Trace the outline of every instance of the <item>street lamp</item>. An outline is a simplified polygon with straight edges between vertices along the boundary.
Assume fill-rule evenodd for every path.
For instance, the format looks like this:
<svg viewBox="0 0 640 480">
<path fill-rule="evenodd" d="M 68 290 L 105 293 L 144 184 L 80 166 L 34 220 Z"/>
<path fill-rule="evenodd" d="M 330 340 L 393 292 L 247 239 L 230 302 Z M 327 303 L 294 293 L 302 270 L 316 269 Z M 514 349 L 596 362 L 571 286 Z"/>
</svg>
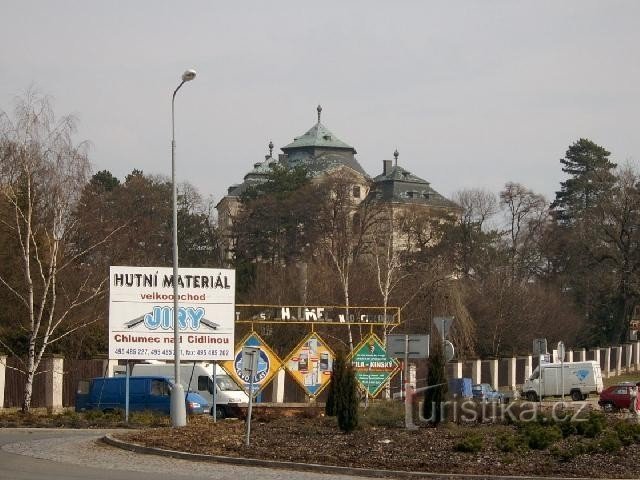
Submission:
<svg viewBox="0 0 640 480">
<path fill-rule="evenodd" d="M 183 84 L 194 79 L 196 75 L 195 70 L 189 69 L 184 72 L 182 76 L 182 81 L 174 91 L 172 98 L 172 134 L 171 151 L 172 161 L 172 195 L 173 217 L 173 237 L 172 241 L 173 251 L 173 290 L 174 302 L 173 314 L 174 336 L 174 359 L 175 383 L 174 387 L 171 391 L 170 406 L 171 421 L 173 427 L 180 427 L 186 425 L 186 415 L 184 390 L 180 381 L 180 343 L 178 313 L 179 313 L 178 290 L 178 254 L 177 231 L 177 189 L 175 175 L 176 170 L 175 165 L 175 124 L 174 115 L 176 94 Z"/>
</svg>

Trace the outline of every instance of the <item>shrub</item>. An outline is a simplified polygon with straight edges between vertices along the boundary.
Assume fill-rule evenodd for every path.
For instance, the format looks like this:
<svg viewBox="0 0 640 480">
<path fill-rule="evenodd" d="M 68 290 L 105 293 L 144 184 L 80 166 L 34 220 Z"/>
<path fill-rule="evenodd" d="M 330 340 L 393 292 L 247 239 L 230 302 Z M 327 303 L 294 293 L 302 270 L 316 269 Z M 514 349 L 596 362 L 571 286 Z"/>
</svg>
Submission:
<svg viewBox="0 0 640 480">
<path fill-rule="evenodd" d="M 533 423 L 526 425 L 523 431 L 523 435 L 527 444 L 531 449 L 542 450 L 547 448 L 558 440 L 562 438 L 561 430 L 556 426 L 548 426 L 548 427 Z"/>
<path fill-rule="evenodd" d="M 615 453 L 621 449 L 623 445 L 617 433 L 611 430 L 607 430 L 600 440 L 598 442 L 597 446 L 600 451 L 606 453 Z"/>
<path fill-rule="evenodd" d="M 458 442 L 454 446 L 454 450 L 459 452 L 472 453 L 478 452 L 482 449 L 483 443 L 482 437 L 478 434 L 470 434 Z"/>
<path fill-rule="evenodd" d="M 582 435 L 589 438 L 594 438 L 603 431 L 606 424 L 606 420 L 604 415 L 594 412 L 590 412 L 586 420 L 575 423 L 576 429 L 577 434 Z"/>
<path fill-rule="evenodd" d="M 585 444 L 581 442 L 578 442 L 567 448 L 552 447 L 550 450 L 551 454 L 559 458 L 559 460 L 565 462 L 570 460 L 574 458 L 579 455 L 588 453 L 592 450 L 592 446 Z"/>
<path fill-rule="evenodd" d="M 622 421 L 618 421 L 613 425 L 613 429 L 616 433 L 622 444 L 626 446 L 630 445 L 635 442 L 640 443 L 640 425 L 636 424 L 632 424 Z"/>
<path fill-rule="evenodd" d="M 562 438 L 566 438 L 576 433 L 577 431 L 576 427 L 576 423 L 571 421 L 570 417 L 567 417 L 566 419 L 557 423 L 557 424 L 562 434 Z"/>
<path fill-rule="evenodd" d="M 510 453 L 514 452 L 519 449 L 522 445 L 522 439 L 515 435 L 506 433 L 502 433 L 496 437 L 495 444 L 498 449 L 503 452 Z"/>
<path fill-rule="evenodd" d="M 391 401 L 383 401 L 385 402 L 374 403 L 370 404 L 365 416 L 364 419 L 367 424 L 371 426 L 386 427 L 392 428 L 402 426 L 404 422 L 405 412 L 403 403 Z"/>
</svg>

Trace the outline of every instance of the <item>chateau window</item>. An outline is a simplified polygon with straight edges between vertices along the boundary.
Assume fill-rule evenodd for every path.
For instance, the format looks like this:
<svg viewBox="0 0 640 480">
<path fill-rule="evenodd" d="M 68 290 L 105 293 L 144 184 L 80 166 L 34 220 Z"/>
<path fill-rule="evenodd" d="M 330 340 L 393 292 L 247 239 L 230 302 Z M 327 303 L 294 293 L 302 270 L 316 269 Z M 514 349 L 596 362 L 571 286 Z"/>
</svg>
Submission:
<svg viewBox="0 0 640 480">
<path fill-rule="evenodd" d="M 353 189 L 353 197 L 356 198 L 360 198 L 361 192 L 360 186 L 354 186 Z"/>
</svg>

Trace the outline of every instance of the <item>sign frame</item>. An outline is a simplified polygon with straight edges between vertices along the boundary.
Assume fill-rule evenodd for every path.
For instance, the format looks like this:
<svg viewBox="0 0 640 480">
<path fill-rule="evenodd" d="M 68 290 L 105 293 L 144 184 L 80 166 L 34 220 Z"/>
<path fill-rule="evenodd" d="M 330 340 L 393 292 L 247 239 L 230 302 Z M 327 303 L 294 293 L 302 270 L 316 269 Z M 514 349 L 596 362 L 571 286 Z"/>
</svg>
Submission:
<svg viewBox="0 0 640 480">
<path fill-rule="evenodd" d="M 249 331 L 237 345 L 234 351 L 234 356 L 232 360 L 228 360 L 220 363 L 220 365 L 243 391 L 249 396 L 257 396 L 273 379 L 276 374 L 282 367 L 282 361 L 258 333 L 254 331 Z M 243 352 L 244 347 L 259 347 L 260 351 L 260 358 L 263 354 L 267 358 L 269 367 L 264 378 L 257 382 L 253 381 L 254 390 L 251 392 L 248 386 L 251 382 L 244 379 L 240 376 L 235 365 L 239 364 L 241 370 L 243 366 L 243 358 L 239 358 Z M 247 345 L 247 342 L 253 337 L 255 340 L 255 344 Z"/>
<path fill-rule="evenodd" d="M 298 305 L 273 305 L 251 304 L 236 304 L 235 321 L 239 324 L 294 324 L 323 325 L 396 326 L 400 325 L 400 307 L 343 306 L 327 305 L 308 305 L 304 306 Z M 248 313 L 243 316 L 242 310 L 254 310 Z M 349 310 L 349 318 L 344 318 L 344 313 Z"/>
<path fill-rule="evenodd" d="M 109 266 L 109 290 L 108 355 L 109 359 L 134 360 L 174 360 L 174 313 L 173 268 L 165 267 Z M 232 359 L 235 342 L 235 269 L 189 268 L 180 268 L 178 272 L 179 294 L 179 307 L 178 320 L 182 361 L 223 361 Z"/>
<path fill-rule="evenodd" d="M 316 332 L 310 332 L 291 352 L 283 362 L 283 365 L 285 369 L 294 380 L 300 385 L 310 398 L 316 398 L 329 384 L 332 380 L 331 376 L 333 363 L 335 360 L 335 352 L 330 348 L 325 340 Z M 303 350 L 305 345 L 311 338 L 316 338 L 328 355 L 327 367 L 323 372 L 322 367 L 322 358 L 318 358 L 318 378 L 321 378 L 320 375 L 329 372 L 329 377 L 327 381 L 319 383 L 319 387 L 313 392 L 310 391 L 304 381 L 299 378 L 290 367 L 289 364 L 292 360 L 297 355 Z M 309 357 L 306 362 L 310 363 L 313 361 Z M 324 352 L 320 352 L 321 357 Z"/>
<path fill-rule="evenodd" d="M 384 344 L 375 333 L 370 333 L 357 345 L 348 357 L 348 361 L 353 365 L 356 356 L 360 351 L 363 348 L 369 345 L 371 341 L 380 346 L 385 355 L 394 365 L 394 369 L 389 372 L 385 380 L 381 382 L 374 390 L 371 390 L 371 383 L 364 383 L 358 376 L 358 371 L 354 366 L 354 370 L 356 374 L 356 380 L 369 395 L 374 399 L 385 386 L 387 382 L 393 378 L 400 370 L 400 365 L 398 361 L 389 355 L 384 346 Z M 368 374 L 368 378 L 370 381 L 371 373 L 369 370 Z"/>
</svg>

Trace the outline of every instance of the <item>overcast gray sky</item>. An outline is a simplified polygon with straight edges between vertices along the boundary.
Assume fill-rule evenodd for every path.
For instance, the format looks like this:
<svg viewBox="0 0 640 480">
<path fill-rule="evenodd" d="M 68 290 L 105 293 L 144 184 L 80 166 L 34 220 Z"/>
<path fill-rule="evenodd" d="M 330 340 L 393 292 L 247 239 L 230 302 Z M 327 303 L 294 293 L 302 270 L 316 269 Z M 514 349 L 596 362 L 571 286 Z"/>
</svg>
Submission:
<svg viewBox="0 0 640 480">
<path fill-rule="evenodd" d="M 518 181 L 551 198 L 562 178 L 559 160 L 573 141 L 584 136 L 609 149 L 615 162 L 640 160 L 639 114 L 640 110 L 640 1 L 566 1 L 407 1 L 403 2 L 345 1 L 174 1 L 0 1 L 0 109 L 11 110 L 13 98 L 32 84 L 53 97 L 58 114 L 75 113 L 80 119 L 78 138 L 91 140 L 94 171 L 107 169 L 121 179 L 134 168 L 170 175 L 170 96 L 185 68 L 196 68 L 199 76 L 180 91 L 176 109 L 178 178 L 193 183 L 205 196 L 212 195 L 216 201 L 266 153 L 270 138 L 278 149 L 315 124 L 317 103 L 323 106 L 323 122 L 338 137 L 357 148 L 360 164 L 375 177 L 397 146 L 401 165 L 431 182 L 434 188 L 447 196 L 460 188 L 483 187 L 497 192 L 507 181 Z"/>
</svg>

